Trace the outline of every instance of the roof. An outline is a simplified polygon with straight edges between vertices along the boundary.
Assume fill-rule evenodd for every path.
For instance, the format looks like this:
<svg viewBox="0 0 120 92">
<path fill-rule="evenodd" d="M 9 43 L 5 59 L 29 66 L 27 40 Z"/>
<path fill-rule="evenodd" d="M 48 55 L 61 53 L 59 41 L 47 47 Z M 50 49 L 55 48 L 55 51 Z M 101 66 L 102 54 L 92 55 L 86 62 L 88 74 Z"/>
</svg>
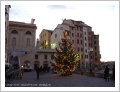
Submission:
<svg viewBox="0 0 120 92">
<path fill-rule="evenodd" d="M 54 30 L 42 29 L 45 30 L 49 32 L 53 32 Z"/>
<path fill-rule="evenodd" d="M 9 21 L 9 26 L 13 26 L 16 27 L 14 26 L 21 27 L 27 27 L 32 28 L 30 27 L 35 28 L 37 29 L 37 28 L 36 24 L 27 23 L 23 22 L 13 21 Z"/>
<path fill-rule="evenodd" d="M 83 26 L 85 26 L 92 27 L 86 24 L 84 23 L 86 22 L 80 21 L 79 21 L 71 19 L 65 19 L 68 20 L 72 20 L 70 21 L 78 22 L 82 23 Z M 65 21 L 65 20 L 64 20 L 64 21 Z"/>
<path fill-rule="evenodd" d="M 53 53 L 57 51 L 54 49 L 37 49 L 37 52 L 39 53 L 43 52 L 44 53 L 54 52 Z"/>
</svg>

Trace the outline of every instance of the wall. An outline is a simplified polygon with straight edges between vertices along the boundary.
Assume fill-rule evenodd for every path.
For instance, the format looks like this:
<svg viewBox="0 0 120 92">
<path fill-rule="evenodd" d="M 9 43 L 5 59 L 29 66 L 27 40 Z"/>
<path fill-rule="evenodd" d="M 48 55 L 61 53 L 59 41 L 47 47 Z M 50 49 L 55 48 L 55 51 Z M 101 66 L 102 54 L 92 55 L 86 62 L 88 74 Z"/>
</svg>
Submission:
<svg viewBox="0 0 120 92">
<path fill-rule="evenodd" d="M 52 55 L 53 55 L 55 51 L 52 51 L 52 52 L 46 49 L 47 50 L 43 49 L 44 51 L 39 50 L 35 50 L 31 52 L 30 53 L 25 55 L 25 56 L 20 57 L 21 66 L 24 66 L 24 62 L 27 61 L 29 61 L 31 64 L 31 68 L 34 69 L 34 65 L 36 61 L 40 63 L 38 63 L 40 68 L 41 65 L 43 68 L 44 61 L 48 61 L 47 65 L 48 63 L 48 67 L 52 67 L 51 66 L 50 62 L 52 61 L 51 56 Z M 35 55 L 38 55 L 38 59 L 35 59 Z M 44 59 L 44 55 L 47 55 L 47 59 Z M 46 52 L 47 51 L 49 52 Z"/>
<path fill-rule="evenodd" d="M 9 28 L 9 8 L 11 8 L 11 6 L 9 5 L 5 5 L 5 62 L 8 62 L 8 42 Z"/>
<path fill-rule="evenodd" d="M 52 35 L 51 36 L 51 49 L 56 49 L 54 48 L 58 47 L 58 41 L 60 41 L 60 37 L 63 33 L 63 30 L 59 29 L 55 29 Z M 57 37 L 55 39 L 55 34 L 57 34 Z"/>
<path fill-rule="evenodd" d="M 24 24 L 19 23 L 18 25 L 18 22 L 16 27 L 16 22 L 11 22 L 10 20 L 10 28 L 9 32 L 10 30 L 9 39 L 9 49 L 14 49 L 12 48 L 19 49 L 25 49 L 29 50 L 35 48 L 35 40 L 36 32 L 36 28 L 23 27 L 19 27 Z M 12 41 L 13 37 L 15 37 L 17 42 L 16 41 L 16 45 L 14 48 L 12 45 Z M 31 39 L 30 40 L 30 46 L 28 46 L 26 45 L 27 41 L 27 38 Z M 15 30 L 19 33 L 17 34 L 10 33 L 14 30 Z M 31 35 L 26 35 L 27 30 L 28 31 L 31 32 Z"/>
<path fill-rule="evenodd" d="M 89 43 L 88 45 L 88 34 L 87 27 L 83 27 L 83 31 L 84 43 L 83 42 L 84 46 L 84 59 L 85 61 L 84 62 L 86 68 L 86 63 L 87 63 L 91 62 L 89 60 L 88 47 Z M 86 41 L 85 39 L 86 37 Z M 86 47 L 85 45 L 86 43 Z"/>
<path fill-rule="evenodd" d="M 41 44 L 42 43 L 44 42 L 44 46 L 42 46 L 46 49 L 50 49 L 50 38 L 52 34 L 52 30 L 51 32 L 46 30 L 47 29 L 43 29 L 39 36 L 40 44 L 40 46 L 42 49 Z M 46 39 L 46 44 L 45 42 Z"/>
</svg>

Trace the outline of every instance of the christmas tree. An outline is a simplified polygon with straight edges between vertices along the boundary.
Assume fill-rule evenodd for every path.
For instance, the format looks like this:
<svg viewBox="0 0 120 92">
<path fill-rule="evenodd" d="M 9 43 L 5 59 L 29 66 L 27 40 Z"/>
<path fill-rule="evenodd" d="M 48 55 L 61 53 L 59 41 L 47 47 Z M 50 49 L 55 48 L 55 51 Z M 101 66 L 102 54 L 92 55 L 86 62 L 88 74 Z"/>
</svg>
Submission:
<svg viewBox="0 0 120 92">
<path fill-rule="evenodd" d="M 78 65 L 80 57 L 78 53 L 75 53 L 74 48 L 73 46 L 72 48 L 72 41 L 70 41 L 70 37 L 68 36 L 66 31 L 64 31 L 62 36 L 60 36 L 61 40 L 61 41 L 58 42 L 58 46 L 59 45 L 56 49 L 57 52 L 54 54 L 54 59 L 52 63 L 52 64 L 54 67 L 54 68 L 56 71 L 61 73 L 61 75 L 68 76 L 66 75 L 71 75 L 74 71 Z"/>
</svg>

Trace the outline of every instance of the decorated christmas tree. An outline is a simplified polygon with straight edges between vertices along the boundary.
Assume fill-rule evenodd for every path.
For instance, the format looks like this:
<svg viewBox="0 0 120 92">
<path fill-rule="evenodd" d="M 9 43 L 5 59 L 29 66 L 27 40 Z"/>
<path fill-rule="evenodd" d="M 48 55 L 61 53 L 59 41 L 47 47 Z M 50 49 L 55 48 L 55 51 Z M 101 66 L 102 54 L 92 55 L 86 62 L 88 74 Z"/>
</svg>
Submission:
<svg viewBox="0 0 120 92">
<path fill-rule="evenodd" d="M 52 63 L 53 67 L 54 65 L 54 70 L 57 70 L 55 71 L 62 73 L 60 74 L 64 76 L 71 75 L 72 74 L 78 65 L 80 58 L 79 54 L 77 53 L 75 53 L 74 48 L 73 46 L 72 48 L 72 41 L 70 41 L 70 37 L 68 36 L 66 31 L 64 31 L 62 36 L 60 36 L 61 40 L 61 41 L 58 42 L 58 46 L 59 45 L 56 49 L 57 52 L 54 54 L 54 59 Z"/>
</svg>

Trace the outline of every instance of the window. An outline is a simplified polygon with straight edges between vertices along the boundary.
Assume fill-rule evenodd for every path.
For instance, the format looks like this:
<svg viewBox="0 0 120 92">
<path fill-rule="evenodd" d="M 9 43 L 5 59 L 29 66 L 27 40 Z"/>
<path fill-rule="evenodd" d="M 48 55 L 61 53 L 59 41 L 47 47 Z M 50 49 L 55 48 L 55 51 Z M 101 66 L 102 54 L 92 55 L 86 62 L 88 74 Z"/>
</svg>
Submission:
<svg viewBox="0 0 120 92">
<path fill-rule="evenodd" d="M 15 36 L 12 40 L 12 45 L 16 45 L 16 39 Z"/>
<path fill-rule="evenodd" d="M 47 55 L 44 55 L 44 59 L 47 59 Z"/>
<path fill-rule="evenodd" d="M 15 30 L 14 30 L 10 33 L 17 34 L 19 33 Z"/>
<path fill-rule="evenodd" d="M 27 42 L 26 45 L 29 46 L 30 46 L 30 40 L 31 39 L 27 38 Z"/>
<path fill-rule="evenodd" d="M 74 27 L 71 27 L 72 30 L 74 30 Z"/>
<path fill-rule="evenodd" d="M 82 38 L 82 34 L 80 34 L 81 39 Z"/>
<path fill-rule="evenodd" d="M 86 35 L 86 32 L 83 33 Z"/>
<path fill-rule="evenodd" d="M 81 48 L 81 53 L 83 50 L 83 48 Z"/>
<path fill-rule="evenodd" d="M 87 54 L 87 49 L 85 51 Z"/>
<path fill-rule="evenodd" d="M 79 39 L 77 39 L 77 44 L 79 44 Z"/>
<path fill-rule="evenodd" d="M 91 46 L 92 48 L 92 44 L 91 42 Z"/>
<path fill-rule="evenodd" d="M 79 52 L 79 48 L 78 46 L 78 50 Z"/>
<path fill-rule="evenodd" d="M 95 49 L 96 51 L 96 46 L 94 47 Z"/>
<path fill-rule="evenodd" d="M 85 39 L 86 41 L 86 36 Z"/>
<path fill-rule="evenodd" d="M 51 55 L 51 59 L 54 59 L 54 55 Z"/>
<path fill-rule="evenodd" d="M 41 37 L 42 39 L 42 36 Z"/>
<path fill-rule="evenodd" d="M 94 39 L 96 39 L 96 36 L 94 34 Z"/>
<path fill-rule="evenodd" d="M 90 32 L 89 33 L 90 35 Z"/>
<path fill-rule="evenodd" d="M 81 43 L 82 45 L 82 41 L 81 39 Z"/>
<path fill-rule="evenodd" d="M 90 59 L 92 59 L 92 56 L 90 56 Z"/>
<path fill-rule="evenodd" d="M 96 44 L 96 41 L 94 41 L 94 44 Z"/>
<path fill-rule="evenodd" d="M 27 54 L 27 52 L 24 53 Z"/>
<path fill-rule="evenodd" d="M 85 43 L 85 46 L 87 46 L 87 43 Z"/>
<path fill-rule="evenodd" d="M 55 38 L 57 38 L 57 34 L 55 34 Z"/>
<path fill-rule="evenodd" d="M 79 27 L 77 25 L 77 30 L 79 30 Z"/>
<path fill-rule="evenodd" d="M 38 55 L 35 55 L 35 59 L 38 59 Z"/>
<path fill-rule="evenodd" d="M 74 37 L 74 33 L 72 33 L 72 37 Z"/>
<path fill-rule="evenodd" d="M 85 56 L 88 58 L 88 55 Z"/>
<path fill-rule="evenodd" d="M 80 31 L 82 31 L 82 29 L 84 28 L 80 27 Z"/>
<path fill-rule="evenodd" d="M 79 33 L 77 33 L 77 37 L 79 37 Z"/>
<path fill-rule="evenodd" d="M 45 35 L 46 37 L 46 32 Z"/>
<path fill-rule="evenodd" d="M 95 61 L 97 61 L 97 58 L 95 58 Z"/>
<path fill-rule="evenodd" d="M 97 52 L 95 52 L 95 57 L 97 54 Z"/>
<path fill-rule="evenodd" d="M 28 30 L 25 34 L 29 35 L 33 34 L 29 31 Z"/>
</svg>

